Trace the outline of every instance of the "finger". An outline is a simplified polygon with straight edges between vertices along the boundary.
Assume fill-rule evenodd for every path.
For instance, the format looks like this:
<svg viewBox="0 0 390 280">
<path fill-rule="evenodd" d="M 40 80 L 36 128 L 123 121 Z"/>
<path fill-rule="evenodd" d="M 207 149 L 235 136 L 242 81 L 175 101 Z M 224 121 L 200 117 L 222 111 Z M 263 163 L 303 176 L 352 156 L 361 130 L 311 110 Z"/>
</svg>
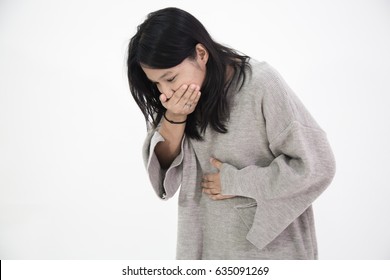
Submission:
<svg viewBox="0 0 390 280">
<path fill-rule="evenodd" d="M 202 187 L 206 189 L 210 189 L 213 188 L 213 182 L 203 181 L 202 180 L 201 185 Z"/>
<path fill-rule="evenodd" d="M 199 87 L 197 87 L 195 91 L 194 91 L 186 103 L 191 105 L 191 107 L 195 107 L 197 104 L 199 100 L 200 96 L 201 92 L 200 94 Z"/>
<path fill-rule="evenodd" d="M 213 188 L 205 188 L 201 191 L 204 193 L 210 195 L 215 195 L 220 194 L 220 191 L 217 190 Z"/>
<path fill-rule="evenodd" d="M 222 162 L 214 158 L 210 158 L 210 163 L 211 163 L 213 167 L 218 168 L 216 169 L 220 170 L 222 166 Z"/>
<path fill-rule="evenodd" d="M 192 102 L 193 106 L 195 107 L 198 103 L 200 99 L 201 93 L 199 90 L 194 98 L 194 100 Z"/>
<path fill-rule="evenodd" d="M 221 190 L 220 181 L 220 177 L 219 173 L 214 173 L 216 174 L 209 174 L 205 175 L 202 177 L 202 181 L 201 183 L 202 187 L 215 190 L 219 193 Z"/>
<path fill-rule="evenodd" d="M 209 194 L 217 194 L 221 192 L 221 188 L 219 184 L 214 182 L 204 181 L 201 182 L 202 191 Z"/>
<path fill-rule="evenodd" d="M 187 107 L 190 108 L 191 106 L 190 98 L 195 94 L 196 96 L 196 93 L 199 89 L 199 87 L 193 84 L 191 84 L 187 90 L 183 95 L 180 101 L 183 107 Z"/>
<path fill-rule="evenodd" d="M 188 88 L 188 86 L 187 85 L 183 85 L 177 90 L 176 90 L 170 99 L 174 105 L 175 104 L 176 104 L 180 101 L 182 97 L 186 92 Z"/>
<path fill-rule="evenodd" d="M 213 200 L 220 200 L 229 199 L 235 197 L 234 195 L 227 195 L 217 194 L 215 195 L 209 195 L 209 197 Z"/>
<path fill-rule="evenodd" d="M 205 174 L 204 176 L 203 174 L 202 181 L 203 182 L 211 182 L 213 178 L 212 179 L 212 174 Z"/>
<path fill-rule="evenodd" d="M 219 174 L 217 173 L 213 174 L 207 174 L 202 177 L 202 182 L 208 182 L 210 183 L 218 181 L 218 178 Z"/>
<path fill-rule="evenodd" d="M 220 192 L 220 188 L 219 185 L 212 181 L 202 181 L 201 183 L 201 187 L 205 189 L 213 189 L 217 191 L 218 192 Z"/>
</svg>

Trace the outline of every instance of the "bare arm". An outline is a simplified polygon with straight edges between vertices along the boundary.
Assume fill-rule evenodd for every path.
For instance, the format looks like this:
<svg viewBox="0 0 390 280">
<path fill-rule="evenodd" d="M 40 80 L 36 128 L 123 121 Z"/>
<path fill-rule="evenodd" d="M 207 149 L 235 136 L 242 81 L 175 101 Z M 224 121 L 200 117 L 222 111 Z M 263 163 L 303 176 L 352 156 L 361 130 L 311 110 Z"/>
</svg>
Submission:
<svg viewBox="0 0 390 280">
<path fill-rule="evenodd" d="M 166 116 L 169 120 L 176 122 L 181 122 L 186 120 L 187 116 L 193 112 L 199 100 L 200 96 L 199 86 L 193 85 L 187 86 L 183 85 L 174 93 L 170 99 L 167 99 L 164 93 L 160 95 L 160 99 L 164 107 L 167 109 Z M 158 143 L 155 148 L 155 153 L 159 161 L 162 168 L 167 169 L 173 161 L 180 153 L 181 149 L 180 145 L 184 134 L 186 123 L 180 124 L 173 124 L 169 122 L 164 118 L 162 121 L 159 132 L 165 141 Z"/>
</svg>

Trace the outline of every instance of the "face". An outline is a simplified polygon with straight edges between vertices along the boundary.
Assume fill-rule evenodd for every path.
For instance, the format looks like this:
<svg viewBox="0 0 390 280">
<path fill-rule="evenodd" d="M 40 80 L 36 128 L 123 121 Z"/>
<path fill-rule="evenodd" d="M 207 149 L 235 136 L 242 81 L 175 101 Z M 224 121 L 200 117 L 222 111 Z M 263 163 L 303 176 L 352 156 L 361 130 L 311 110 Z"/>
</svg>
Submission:
<svg viewBox="0 0 390 280">
<path fill-rule="evenodd" d="M 208 55 L 206 50 L 199 43 L 196 48 L 197 54 L 194 60 L 189 58 L 186 59 L 178 65 L 171 68 L 165 69 L 154 69 L 142 66 L 141 66 L 146 75 L 151 82 L 155 83 L 159 91 L 163 94 L 169 99 L 173 94 L 177 90 L 183 85 L 189 85 L 193 84 L 197 85 L 201 87 L 204 81 L 206 73 L 206 66 Z"/>
</svg>

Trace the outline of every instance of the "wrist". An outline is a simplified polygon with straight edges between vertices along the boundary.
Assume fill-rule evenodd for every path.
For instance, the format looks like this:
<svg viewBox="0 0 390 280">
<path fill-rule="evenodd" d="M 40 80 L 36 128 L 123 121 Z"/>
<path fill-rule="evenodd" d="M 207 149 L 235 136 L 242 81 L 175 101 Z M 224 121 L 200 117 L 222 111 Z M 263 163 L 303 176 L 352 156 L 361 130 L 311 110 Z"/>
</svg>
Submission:
<svg viewBox="0 0 390 280">
<path fill-rule="evenodd" d="M 185 123 L 187 119 L 187 115 L 176 114 L 169 112 L 171 111 L 166 111 L 164 114 L 164 118 L 169 122 L 175 124 L 180 124 Z"/>
</svg>

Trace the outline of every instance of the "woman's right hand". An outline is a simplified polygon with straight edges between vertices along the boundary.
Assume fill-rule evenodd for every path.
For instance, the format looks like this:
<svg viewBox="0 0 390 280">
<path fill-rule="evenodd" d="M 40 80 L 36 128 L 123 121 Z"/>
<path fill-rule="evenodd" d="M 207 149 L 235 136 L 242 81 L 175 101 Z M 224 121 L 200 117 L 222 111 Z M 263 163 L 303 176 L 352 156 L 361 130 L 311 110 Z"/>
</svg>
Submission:
<svg viewBox="0 0 390 280">
<path fill-rule="evenodd" d="M 173 161 L 180 152 L 181 148 L 181 143 L 184 133 L 186 125 L 184 121 L 186 121 L 188 115 L 192 113 L 195 109 L 200 97 L 200 87 L 196 85 L 192 84 L 189 86 L 187 85 L 183 85 L 177 90 L 173 94 L 169 99 L 165 94 L 160 94 L 160 100 L 162 104 L 167 110 L 165 114 L 166 118 L 175 122 L 184 123 L 180 125 L 176 124 L 172 124 L 169 122 L 164 120 L 161 125 L 159 132 L 165 140 L 158 143 L 155 148 L 155 152 L 162 168 L 166 169 L 171 165 Z"/>
<path fill-rule="evenodd" d="M 162 104 L 167 110 L 166 115 L 170 120 L 177 121 L 184 121 L 187 117 L 187 115 L 191 114 L 195 109 L 198 102 L 200 98 L 201 93 L 200 92 L 200 87 L 194 84 L 189 85 L 191 86 L 186 85 L 182 85 L 179 89 L 174 92 L 170 99 L 164 94 L 160 94 L 160 100 Z"/>
</svg>

